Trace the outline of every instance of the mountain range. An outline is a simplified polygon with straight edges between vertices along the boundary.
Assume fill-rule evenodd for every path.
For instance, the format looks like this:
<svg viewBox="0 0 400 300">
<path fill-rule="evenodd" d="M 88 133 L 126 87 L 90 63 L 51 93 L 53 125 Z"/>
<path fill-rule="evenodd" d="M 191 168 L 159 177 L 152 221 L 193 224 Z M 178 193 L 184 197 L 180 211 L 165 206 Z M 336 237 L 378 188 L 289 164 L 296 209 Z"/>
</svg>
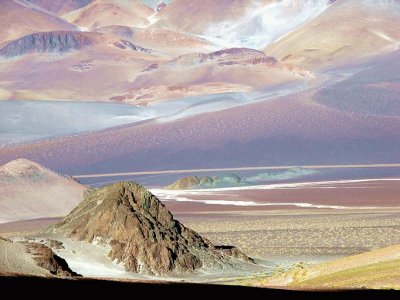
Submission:
<svg viewBox="0 0 400 300">
<path fill-rule="evenodd" d="M 322 68 L 359 60 L 366 57 L 395 50 L 398 46 L 399 34 L 394 25 L 398 19 L 398 8 L 390 4 L 378 6 L 371 1 L 329 1 L 325 0 L 301 1 L 187 1 L 175 0 L 156 9 L 140 1 L 110 1 L 106 0 L 64 1 L 37 1 L 9 0 L 2 2 L 2 15 L 3 31 L 0 35 L 0 56 L 5 67 L 0 73 L 2 84 L 0 97 L 4 99 L 93 100 L 123 101 L 140 104 L 190 95 L 212 94 L 230 91 L 235 92 L 245 92 L 280 83 L 295 81 L 307 81 L 313 72 L 319 72 Z M 196 22 L 191 21 L 195 11 Z M 331 26 L 335 21 L 341 26 Z"/>
<path fill-rule="evenodd" d="M 77 175 L 148 170 L 188 169 L 283 165 L 354 164 L 396 163 L 399 159 L 399 82 L 398 69 L 400 36 L 398 30 L 400 10 L 398 0 L 323 0 L 195 1 L 177 0 L 160 3 L 156 1 L 111 1 L 107 0 L 63 1 L 5 0 L 1 2 L 0 33 L 0 98 L 18 103 L 27 100 L 34 103 L 45 100 L 59 100 L 59 122 L 74 129 L 37 137 L 31 142 L 32 129 L 10 134 L 6 127 L 0 138 L 6 140 L 5 147 L 0 147 L 0 164 L 22 157 L 42 163 L 59 172 Z M 126 104 L 136 109 L 134 114 L 111 116 L 119 126 L 103 125 L 99 131 L 85 125 L 85 113 L 78 117 L 83 121 L 71 121 L 71 101 L 121 105 Z M 27 123 L 23 126 L 30 129 L 37 127 L 36 117 L 24 121 L 23 104 L 0 112 L 11 126 L 16 122 Z M 47 128 L 57 128 L 50 119 Z M 105 115 L 109 114 L 106 106 L 102 106 Z"/>
</svg>

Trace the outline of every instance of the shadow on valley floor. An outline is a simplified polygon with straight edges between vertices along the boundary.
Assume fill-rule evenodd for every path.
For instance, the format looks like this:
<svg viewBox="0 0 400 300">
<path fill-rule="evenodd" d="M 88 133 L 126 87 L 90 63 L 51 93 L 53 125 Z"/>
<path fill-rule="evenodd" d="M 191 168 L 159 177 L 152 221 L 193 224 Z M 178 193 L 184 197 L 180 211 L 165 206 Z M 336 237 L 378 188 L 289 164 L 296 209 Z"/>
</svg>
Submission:
<svg viewBox="0 0 400 300">
<path fill-rule="evenodd" d="M 85 279 L 66 279 L 35 277 L 12 276 L 4 276 L 0 275 L 0 286 L 3 293 L 7 294 L 7 292 L 14 293 L 18 291 L 18 294 L 35 295 L 47 296 L 52 298 L 57 295 L 81 294 L 87 292 L 92 296 L 97 295 L 106 296 L 127 293 L 133 293 L 137 295 L 170 295 L 177 299 L 191 297 L 191 295 L 222 295 L 225 297 L 231 295 L 239 296 L 243 295 L 248 296 L 275 296 L 284 297 L 290 299 L 302 299 L 303 297 L 307 299 L 336 299 L 341 296 L 360 297 L 364 299 L 370 295 L 372 299 L 378 296 L 383 296 L 388 300 L 391 296 L 398 297 L 399 293 L 395 291 L 389 290 L 384 291 L 363 289 L 359 290 L 314 291 L 284 290 L 236 286 L 204 284 L 178 283 L 164 282 L 126 282 L 105 280 Z"/>
</svg>

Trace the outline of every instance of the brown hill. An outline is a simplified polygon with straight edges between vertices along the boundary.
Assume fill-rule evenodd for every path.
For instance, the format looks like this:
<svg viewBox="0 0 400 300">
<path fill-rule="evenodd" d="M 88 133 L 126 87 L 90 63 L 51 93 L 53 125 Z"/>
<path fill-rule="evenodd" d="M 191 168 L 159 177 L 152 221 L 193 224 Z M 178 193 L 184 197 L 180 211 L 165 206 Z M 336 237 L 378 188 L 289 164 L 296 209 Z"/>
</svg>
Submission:
<svg viewBox="0 0 400 300">
<path fill-rule="evenodd" d="M 8 43 L 7 45 L 0 49 L 0 56 L 11 57 L 18 56 L 30 53 L 47 52 L 61 54 L 69 51 L 78 50 L 95 43 L 94 33 L 89 34 L 87 33 L 68 31 L 61 31 L 59 32 L 44 32 L 31 34 Z M 98 38 L 101 34 L 97 34 Z"/>
<path fill-rule="evenodd" d="M 202 267 L 213 268 L 238 267 L 242 262 L 252 263 L 253 261 L 234 247 L 217 247 L 192 230 L 187 228 L 178 221 L 174 219 L 172 215 L 158 199 L 143 187 L 133 182 L 121 182 L 95 190 L 88 194 L 84 201 L 59 223 L 48 230 L 54 233 L 60 233 L 73 239 L 90 243 L 94 243 L 110 248 L 109 255 L 110 259 L 124 265 L 127 271 L 144 274 L 179 274 L 193 271 Z"/>
</svg>

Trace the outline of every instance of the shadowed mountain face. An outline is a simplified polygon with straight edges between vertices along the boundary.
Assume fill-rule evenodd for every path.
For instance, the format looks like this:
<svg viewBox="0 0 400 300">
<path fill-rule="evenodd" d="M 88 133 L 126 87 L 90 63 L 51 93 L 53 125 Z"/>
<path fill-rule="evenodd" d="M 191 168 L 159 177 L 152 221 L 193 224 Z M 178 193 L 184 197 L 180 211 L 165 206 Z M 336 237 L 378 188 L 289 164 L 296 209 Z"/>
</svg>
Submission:
<svg viewBox="0 0 400 300">
<path fill-rule="evenodd" d="M 144 274 L 162 274 L 191 272 L 202 267 L 211 268 L 235 267 L 240 261 L 253 262 L 249 258 L 233 247 L 217 247 L 173 218 L 173 216 L 157 198 L 144 188 L 134 182 L 122 182 L 92 191 L 86 196 L 84 201 L 59 223 L 48 231 L 62 234 L 73 239 L 90 243 L 96 243 L 110 248 L 109 255 L 110 259 L 124 265 L 127 271 Z"/>
<path fill-rule="evenodd" d="M 44 33 L 37 33 L 25 36 L 8 44 L 0 50 L 0 56 L 13 57 L 30 53 L 45 52 L 58 54 L 62 54 L 69 51 L 81 49 L 86 46 L 92 45 L 94 42 L 88 34 L 77 32 L 48 32 Z"/>
</svg>

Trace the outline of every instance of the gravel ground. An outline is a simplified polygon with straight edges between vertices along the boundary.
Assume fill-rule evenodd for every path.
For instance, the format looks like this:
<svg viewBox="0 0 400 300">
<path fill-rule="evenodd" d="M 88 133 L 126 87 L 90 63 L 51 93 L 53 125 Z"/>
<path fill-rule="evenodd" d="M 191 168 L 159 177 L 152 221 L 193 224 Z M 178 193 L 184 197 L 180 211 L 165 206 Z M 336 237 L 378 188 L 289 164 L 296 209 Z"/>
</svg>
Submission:
<svg viewBox="0 0 400 300">
<path fill-rule="evenodd" d="M 30 255 L 26 253 L 24 245 L 0 239 L 0 273 L 15 273 L 35 275 L 42 276 L 50 276 L 50 273 L 46 270 L 38 266 L 34 261 Z"/>
</svg>

